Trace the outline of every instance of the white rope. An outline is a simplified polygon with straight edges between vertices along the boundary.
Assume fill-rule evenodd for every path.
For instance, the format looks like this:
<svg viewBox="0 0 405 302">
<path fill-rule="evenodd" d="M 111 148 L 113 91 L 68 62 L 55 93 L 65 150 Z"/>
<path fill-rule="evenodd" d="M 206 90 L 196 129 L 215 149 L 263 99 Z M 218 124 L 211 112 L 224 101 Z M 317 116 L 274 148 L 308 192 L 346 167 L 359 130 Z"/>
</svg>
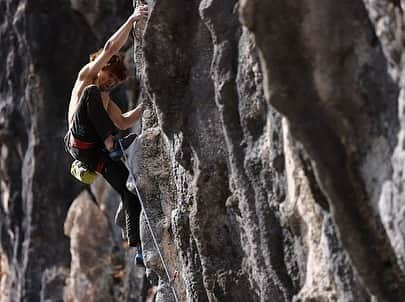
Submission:
<svg viewBox="0 0 405 302">
<path fill-rule="evenodd" d="M 143 214 L 147 225 L 153 240 L 156 250 L 157 250 L 162 264 L 166 275 L 175 300 L 177 302 L 179 301 L 176 292 L 175 288 L 173 284 L 177 275 L 177 271 L 175 271 L 172 277 L 171 277 L 166 263 L 160 250 L 155 234 L 153 230 L 145 208 L 143 201 L 136 184 L 136 180 L 131 168 L 130 168 L 128 159 L 124 149 L 122 145 L 121 140 L 118 140 L 124 158 L 124 162 L 129 172 L 129 177 L 126 184 L 128 189 L 132 192 L 135 190 L 142 208 Z M 133 52 L 135 56 L 136 50 L 136 39 L 135 28 L 133 28 Z M 135 11 L 136 5 L 136 0 L 133 0 L 133 7 Z M 142 83 L 142 74 L 140 73 L 141 80 Z"/>
<path fill-rule="evenodd" d="M 132 171 L 132 169 L 130 169 L 128 159 L 120 139 L 118 141 L 122 152 L 124 157 L 124 161 L 126 166 L 129 171 L 129 177 L 127 181 L 127 187 L 132 193 L 134 189 L 135 190 L 140 202 L 147 225 L 152 236 L 153 241 L 158 253 L 166 274 L 174 297 L 176 302 L 178 302 L 176 291 L 173 285 L 178 272 L 175 272 L 172 278 L 171 278 L 166 264 L 159 247 L 156 237 L 152 228 L 144 206 L 144 204 L 136 184 L 136 181 Z"/>
</svg>

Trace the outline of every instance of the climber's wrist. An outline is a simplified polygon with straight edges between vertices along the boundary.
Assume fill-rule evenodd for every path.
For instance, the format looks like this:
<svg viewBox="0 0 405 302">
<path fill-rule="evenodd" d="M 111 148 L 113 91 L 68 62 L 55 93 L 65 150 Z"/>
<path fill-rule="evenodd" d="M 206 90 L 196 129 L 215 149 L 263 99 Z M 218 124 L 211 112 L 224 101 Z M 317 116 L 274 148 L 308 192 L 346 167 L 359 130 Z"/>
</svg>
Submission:
<svg viewBox="0 0 405 302">
<path fill-rule="evenodd" d="M 139 16 L 131 15 L 129 18 L 129 22 L 133 24 L 134 27 L 136 23 L 139 19 Z"/>
<path fill-rule="evenodd" d="M 148 6 L 146 5 L 140 5 L 142 6 L 138 6 L 133 13 L 129 18 L 129 21 L 132 23 L 134 23 L 139 20 L 148 16 Z"/>
</svg>

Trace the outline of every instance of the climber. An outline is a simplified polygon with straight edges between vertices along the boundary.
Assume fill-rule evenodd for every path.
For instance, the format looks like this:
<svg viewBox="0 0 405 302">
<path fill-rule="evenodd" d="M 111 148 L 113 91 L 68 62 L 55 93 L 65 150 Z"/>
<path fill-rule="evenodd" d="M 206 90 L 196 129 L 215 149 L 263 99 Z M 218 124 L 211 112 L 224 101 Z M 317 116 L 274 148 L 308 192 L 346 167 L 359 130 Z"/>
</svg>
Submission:
<svg viewBox="0 0 405 302">
<path fill-rule="evenodd" d="M 143 260 L 141 252 L 139 230 L 139 216 L 142 208 L 137 197 L 126 188 L 126 183 L 129 173 L 125 165 L 120 159 L 120 150 L 116 136 L 119 130 L 129 129 L 140 119 L 143 109 L 142 104 L 127 112 L 122 113 L 118 106 L 110 99 L 109 91 L 127 79 L 127 70 L 118 53 L 126 42 L 130 32 L 138 20 L 148 16 L 148 5 L 142 5 L 137 7 L 127 20 L 108 40 L 102 49 L 96 53 L 90 55 L 90 62 L 80 70 L 73 88 L 68 109 L 68 121 L 69 129 L 65 137 L 65 147 L 74 159 L 91 172 L 96 171 L 103 176 L 120 195 L 125 213 L 125 223 L 126 235 L 129 245 L 137 247 L 138 252 L 135 260 L 138 264 L 142 264 Z M 122 143 L 129 145 L 132 141 L 133 135 Z"/>
</svg>

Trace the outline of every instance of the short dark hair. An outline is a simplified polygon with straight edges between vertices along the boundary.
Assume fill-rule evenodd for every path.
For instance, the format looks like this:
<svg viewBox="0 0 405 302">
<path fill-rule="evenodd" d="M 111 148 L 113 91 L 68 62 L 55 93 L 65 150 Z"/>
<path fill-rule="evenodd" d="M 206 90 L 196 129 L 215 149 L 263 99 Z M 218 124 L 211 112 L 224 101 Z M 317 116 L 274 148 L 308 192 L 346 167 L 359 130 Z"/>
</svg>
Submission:
<svg viewBox="0 0 405 302">
<path fill-rule="evenodd" d="M 119 54 L 117 55 L 113 55 L 110 59 L 104 67 L 103 65 L 103 70 L 106 70 L 115 75 L 119 80 L 119 81 L 123 81 L 127 79 L 128 75 L 128 71 L 123 61 L 123 55 Z M 97 51 L 97 52 L 90 54 L 90 61 L 94 61 L 98 55 L 102 52 L 103 48 Z"/>
</svg>

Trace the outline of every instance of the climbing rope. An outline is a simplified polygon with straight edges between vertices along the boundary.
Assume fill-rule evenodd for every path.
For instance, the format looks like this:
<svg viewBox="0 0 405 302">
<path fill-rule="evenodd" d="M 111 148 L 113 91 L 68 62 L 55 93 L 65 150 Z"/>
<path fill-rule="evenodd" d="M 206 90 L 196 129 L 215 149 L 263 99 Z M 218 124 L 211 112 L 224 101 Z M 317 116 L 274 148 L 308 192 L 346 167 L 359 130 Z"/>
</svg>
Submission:
<svg viewBox="0 0 405 302">
<path fill-rule="evenodd" d="M 177 276 L 177 271 L 175 271 L 171 277 L 166 263 L 164 259 L 157 241 L 156 236 L 153 230 L 142 199 L 136 184 L 136 180 L 131 168 L 130 169 L 128 158 L 123 147 L 121 140 L 118 140 L 121 151 L 122 151 L 124 164 L 125 164 L 129 172 L 129 175 L 126 186 L 131 192 L 135 191 L 141 205 L 143 214 L 150 233 L 152 237 L 156 250 L 157 250 L 166 275 L 168 279 L 170 288 L 171 288 L 175 301 L 178 302 L 178 299 L 174 285 L 174 282 Z M 132 29 L 133 34 L 134 52 L 134 56 L 136 52 L 136 48 L 135 44 L 136 40 L 135 28 Z M 136 9 L 136 0 L 133 0 L 133 8 Z M 141 80 L 142 83 L 142 77 Z"/>
<path fill-rule="evenodd" d="M 124 158 L 124 162 L 126 166 L 129 171 L 129 177 L 127 181 L 127 187 L 131 192 L 135 191 L 138 197 L 143 211 L 144 217 L 151 235 L 155 246 L 158 252 L 160 259 L 165 271 L 167 277 L 169 281 L 169 285 L 171 288 L 176 302 L 178 302 L 176 291 L 174 287 L 174 282 L 177 276 L 177 271 L 175 271 L 172 277 L 170 277 L 169 270 L 160 250 L 155 234 L 153 230 L 149 219 L 142 199 L 136 184 L 136 181 L 132 171 L 129 166 L 128 158 L 122 145 L 121 140 L 118 140 Z"/>
</svg>

